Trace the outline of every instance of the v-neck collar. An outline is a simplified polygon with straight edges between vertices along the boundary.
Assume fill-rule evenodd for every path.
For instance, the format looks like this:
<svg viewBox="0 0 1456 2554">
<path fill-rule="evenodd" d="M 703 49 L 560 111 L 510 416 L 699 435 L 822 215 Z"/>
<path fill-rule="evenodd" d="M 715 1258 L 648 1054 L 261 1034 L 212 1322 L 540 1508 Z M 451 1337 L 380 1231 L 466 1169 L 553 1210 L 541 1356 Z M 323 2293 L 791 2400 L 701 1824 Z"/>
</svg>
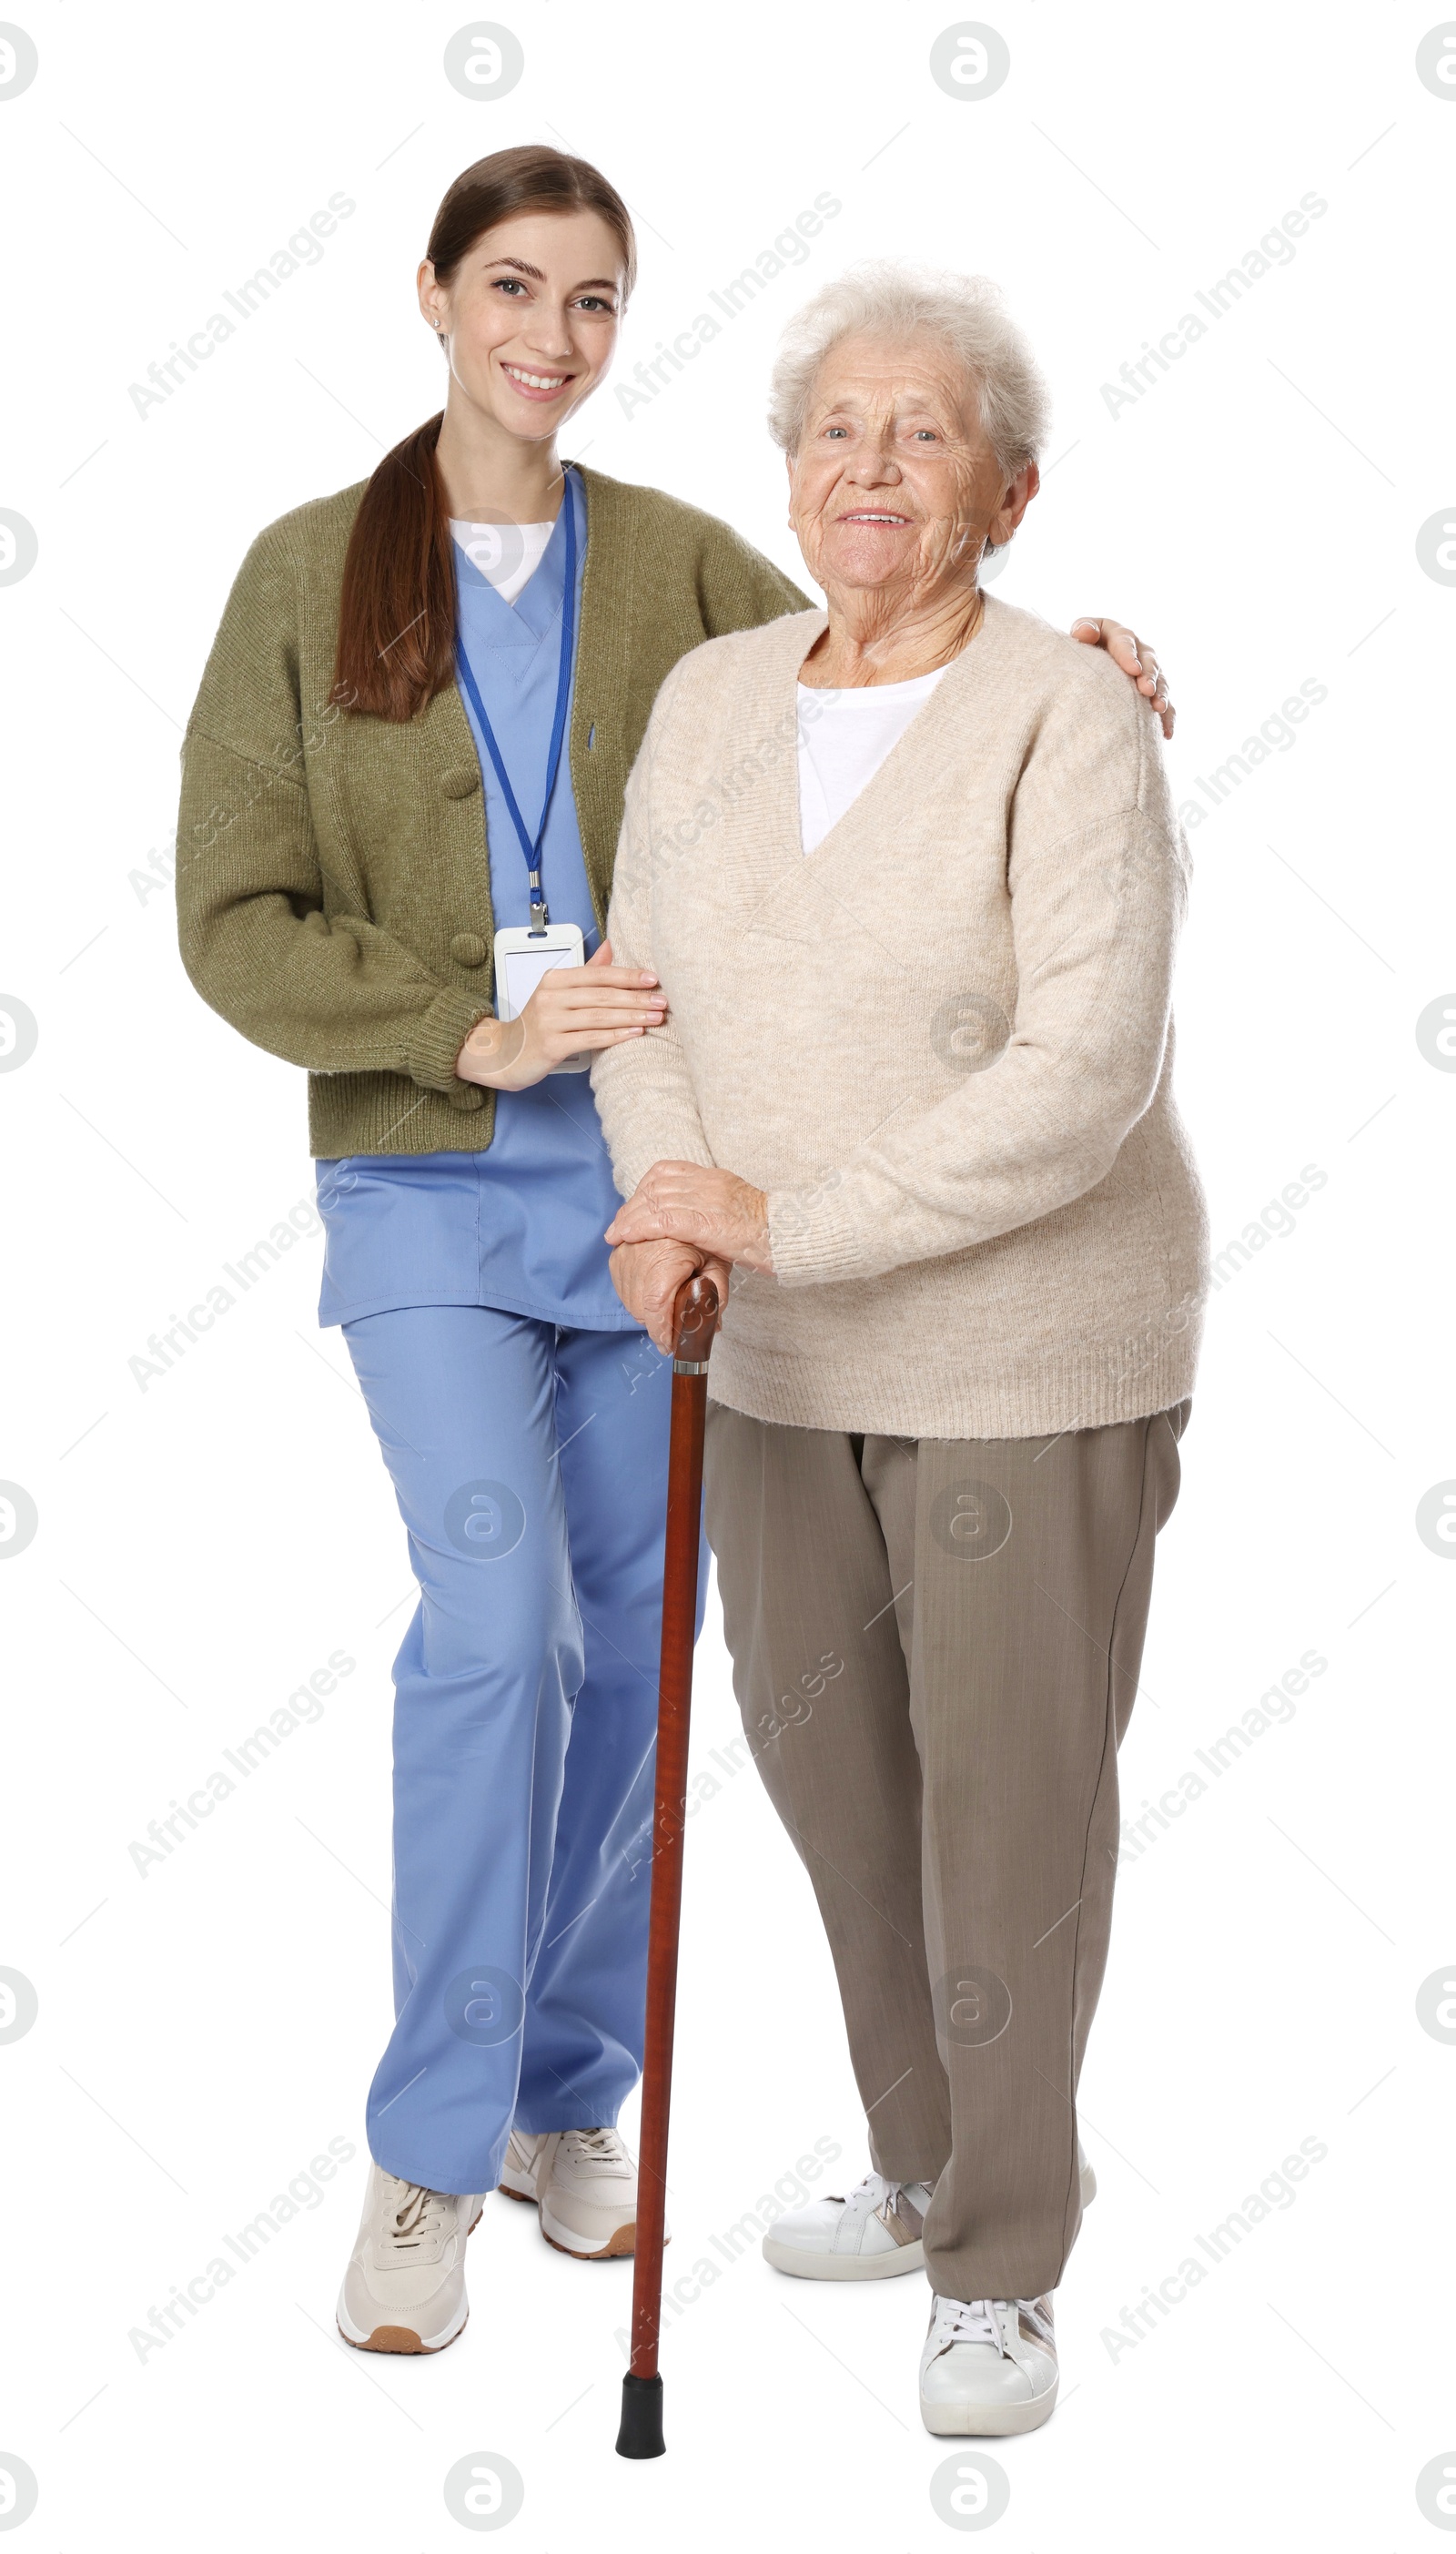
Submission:
<svg viewBox="0 0 1456 2554">
<path fill-rule="evenodd" d="M 880 765 L 811 853 L 804 852 L 797 744 L 799 672 L 829 621 L 823 607 L 770 624 L 763 635 L 773 640 L 772 660 L 765 665 L 757 712 L 764 732 L 793 735 L 795 750 L 778 755 L 765 778 L 769 794 L 754 867 L 754 886 L 765 895 L 780 895 L 793 878 L 828 886 L 844 844 L 845 829 L 867 825 L 872 839 L 893 839 L 895 807 L 903 779 L 923 755 L 927 724 L 947 713 L 963 714 L 975 696 L 984 692 L 998 659 L 997 623 L 1002 607 L 987 595 L 980 624 L 968 644 L 945 667 L 943 678 L 921 704 Z"/>
<path fill-rule="evenodd" d="M 585 499 L 579 487 L 579 473 L 568 469 L 561 507 L 541 559 L 513 603 L 505 601 L 456 541 L 457 589 L 462 617 L 467 620 L 472 637 L 493 647 L 536 647 L 560 628 L 565 568 L 565 505 L 576 502 L 579 562 L 586 547 Z"/>
</svg>

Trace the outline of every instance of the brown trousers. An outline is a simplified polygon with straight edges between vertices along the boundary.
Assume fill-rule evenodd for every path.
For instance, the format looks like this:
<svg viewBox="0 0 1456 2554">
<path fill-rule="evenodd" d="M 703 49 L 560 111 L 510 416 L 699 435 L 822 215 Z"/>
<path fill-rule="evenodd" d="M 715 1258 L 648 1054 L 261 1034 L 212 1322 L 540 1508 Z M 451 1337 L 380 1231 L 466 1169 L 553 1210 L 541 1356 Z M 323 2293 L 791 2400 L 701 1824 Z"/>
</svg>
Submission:
<svg viewBox="0 0 1456 2554">
<path fill-rule="evenodd" d="M 1056 2287 L 1081 2221 L 1074 2093 L 1106 1960 L 1119 1825 L 1116 1756 L 1137 1690 L 1157 1533 L 1176 1499 L 1187 1402 L 1152 1417 L 1048 1439 L 925 1442 L 765 1424 L 716 1404 L 708 1414 L 707 1512 L 741 1716 L 772 1799 L 811 1875 L 833 1954 L 876 2170 L 935 2187 L 925 2226 L 926 2268 L 937 2293 L 961 2298 L 1038 2296 Z"/>
</svg>

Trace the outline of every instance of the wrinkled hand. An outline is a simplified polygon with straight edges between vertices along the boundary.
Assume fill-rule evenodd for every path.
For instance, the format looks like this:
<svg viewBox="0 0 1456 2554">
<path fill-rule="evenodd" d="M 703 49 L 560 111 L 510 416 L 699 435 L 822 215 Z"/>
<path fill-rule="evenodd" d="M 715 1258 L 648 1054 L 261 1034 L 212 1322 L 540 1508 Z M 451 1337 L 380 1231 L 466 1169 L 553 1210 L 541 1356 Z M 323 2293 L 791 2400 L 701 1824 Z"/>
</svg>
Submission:
<svg viewBox="0 0 1456 2554">
<path fill-rule="evenodd" d="M 1173 738 L 1176 712 L 1168 695 L 1166 680 L 1154 646 L 1139 639 L 1129 628 L 1113 620 L 1084 617 L 1073 623 L 1070 635 L 1081 642 L 1104 647 L 1112 659 L 1131 678 L 1158 714 L 1166 741 Z"/>
<path fill-rule="evenodd" d="M 667 1160 L 653 1165 L 607 1230 L 606 1239 L 613 1244 L 675 1240 L 700 1252 L 766 1273 L 773 1271 L 765 1193 L 728 1171 Z"/>
<path fill-rule="evenodd" d="M 730 1272 L 725 1262 L 675 1241 L 657 1240 L 617 1245 L 609 1261 L 613 1282 L 626 1310 L 644 1327 L 656 1346 L 665 1354 L 673 1353 L 673 1318 L 676 1295 L 686 1279 L 700 1272 L 716 1284 L 721 1306 L 727 1306 Z"/>
<path fill-rule="evenodd" d="M 601 1051 L 662 1024 L 668 1006 L 655 973 L 613 965 L 610 942 L 604 942 L 583 968 L 552 968 L 542 978 L 518 1018 L 507 1022 L 492 1016 L 478 1021 L 464 1042 L 454 1065 L 458 1079 L 503 1091 L 527 1089 L 576 1056 Z"/>
</svg>

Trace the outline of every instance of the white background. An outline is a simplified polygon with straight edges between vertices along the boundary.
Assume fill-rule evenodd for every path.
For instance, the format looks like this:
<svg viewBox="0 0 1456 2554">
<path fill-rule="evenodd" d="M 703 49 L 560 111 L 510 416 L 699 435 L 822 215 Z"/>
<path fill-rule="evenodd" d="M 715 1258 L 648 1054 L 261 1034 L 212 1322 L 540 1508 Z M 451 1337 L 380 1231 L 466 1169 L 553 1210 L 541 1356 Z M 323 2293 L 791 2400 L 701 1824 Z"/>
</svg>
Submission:
<svg viewBox="0 0 1456 2554">
<path fill-rule="evenodd" d="M 440 399 L 411 279 L 439 195 L 462 165 L 508 142 L 558 138 L 605 166 L 639 214 L 643 268 L 618 376 L 691 319 L 822 190 L 840 202 L 810 256 L 630 417 L 608 386 L 567 448 L 715 510 L 798 574 L 762 400 L 774 336 L 799 298 L 858 256 L 917 255 L 999 278 L 1055 385 L 1052 465 L 998 588 L 1056 621 L 1114 610 L 1162 643 L 1181 715 L 1171 756 L 1181 801 L 1306 679 L 1329 697 L 1190 834 L 1197 878 L 1177 988 L 1180 1093 L 1222 1246 L 1312 1163 L 1326 1184 L 1214 1297 L 1177 1514 L 1163 1537 L 1144 1687 L 1122 1760 L 1125 1805 L 1156 1798 L 1309 1648 L 1328 1670 L 1121 1878 L 1110 1971 L 1083 2080 L 1083 2135 L 1102 2186 L 1058 2297 L 1064 2397 L 1049 2429 L 994 2448 L 1012 2497 L 990 2534 L 1008 2549 L 1158 2542 L 1417 2549 L 1435 2538 L 1415 2478 L 1456 2442 L 1451 2317 L 1452 2044 L 1416 2020 L 1420 1984 L 1452 1963 L 1449 1562 L 1416 1535 L 1416 1501 L 1456 1470 L 1448 1358 L 1452 1078 L 1418 1051 L 1416 1017 L 1454 985 L 1445 716 L 1456 593 L 1418 564 L 1417 530 L 1454 500 L 1446 363 L 1455 90 L 1433 95 L 1414 67 L 1431 16 L 1406 6 L 1165 11 L 993 0 L 1012 72 L 994 97 L 950 97 L 929 74 L 939 9 L 510 5 L 526 67 L 508 97 L 467 100 L 443 75 L 451 9 L 98 7 L 29 10 L 40 73 L 0 105 L 10 400 L 0 502 L 36 528 L 38 563 L 0 593 L 13 823 L 1 987 L 39 1022 L 35 1056 L 1 1079 L 10 1226 L 1 1474 L 35 1499 L 40 1530 L 4 1567 L 10 1709 L 1 1960 L 35 1986 L 39 2020 L 1 2049 L 8 2200 L 0 2446 L 40 2480 L 26 2545 L 454 2546 L 442 2479 L 473 2451 L 509 2458 L 524 2480 L 520 2548 L 803 2541 L 891 2549 L 949 2542 L 915 2399 L 926 2285 L 792 2286 L 746 2254 L 664 2334 L 670 2455 L 648 2467 L 613 2455 L 630 2267 L 574 2265 L 497 2199 L 471 2244 L 472 2323 L 439 2362 L 360 2359 L 333 2335 L 333 2297 L 360 2204 L 363 2095 L 388 2029 L 389 1672 L 410 1589 L 401 1530 L 338 1335 L 315 1331 L 318 1242 L 302 1242 L 168 1374 L 139 1389 L 128 1360 L 310 1190 L 302 1080 L 205 1011 L 179 971 L 168 897 L 134 882 L 172 836 L 179 737 L 229 582 L 253 533 L 289 506 L 357 479 Z M 679 2277 L 822 2137 L 864 2169 L 861 2123 L 809 1886 L 748 1769 L 690 1829 L 669 2262 Z M 359 1663 L 323 1712 L 145 1879 L 127 1849 L 335 1649 Z M 308 269 L 145 416 L 129 390 L 337 190 L 357 206 Z M 1328 211 L 1170 374 L 1114 417 L 1100 392 L 1308 191 Z M 145 2365 L 127 2337 L 335 2137 L 359 2156 Z M 1131 2349 L 1100 2337 L 1307 2137 L 1329 2149 L 1296 2193 Z M 737 1727 L 715 1608 L 698 1658 L 698 1759 Z"/>
</svg>

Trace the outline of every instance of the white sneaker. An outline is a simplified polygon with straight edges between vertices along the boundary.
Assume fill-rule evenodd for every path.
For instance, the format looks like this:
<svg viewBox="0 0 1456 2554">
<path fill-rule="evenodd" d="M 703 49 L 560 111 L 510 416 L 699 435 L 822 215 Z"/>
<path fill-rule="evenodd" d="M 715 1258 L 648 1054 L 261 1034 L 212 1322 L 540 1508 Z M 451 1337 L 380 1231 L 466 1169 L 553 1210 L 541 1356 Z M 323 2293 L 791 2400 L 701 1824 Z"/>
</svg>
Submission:
<svg viewBox="0 0 1456 2554">
<path fill-rule="evenodd" d="M 550 2245 L 577 2258 L 596 2260 L 633 2255 L 637 2198 L 636 2166 L 616 2128 L 602 2128 L 537 2134 L 511 2130 L 500 2187 L 508 2196 L 538 2203 L 541 2232 Z"/>
<path fill-rule="evenodd" d="M 852 2280 L 889 2277 L 924 2268 L 923 2221 L 933 2192 L 925 2182 L 906 2185 L 871 2172 L 846 2195 L 829 2195 L 779 2219 L 762 2241 L 762 2257 L 774 2267 L 791 2275 L 820 2279 Z M 1082 2207 L 1096 2195 L 1095 2174 L 1078 2148 Z"/>
<path fill-rule="evenodd" d="M 358 2237 L 343 2281 L 337 2307 L 338 2329 L 353 2347 L 378 2352 L 411 2354 L 441 2350 L 457 2337 L 468 2319 L 464 2260 L 467 2237 L 481 2216 L 485 2194 L 445 2195 L 396 2178 L 372 2161 Z"/>
<path fill-rule="evenodd" d="M 921 2363 L 920 2395 L 925 2427 L 936 2436 L 1009 2436 L 1031 2431 L 1049 2419 L 1057 2401 L 1059 2375 L 1051 2298 L 962 2301 L 936 2296 Z"/>
<path fill-rule="evenodd" d="M 923 2221 L 932 2197 L 931 2186 L 923 2182 L 906 2185 L 871 2172 L 845 2195 L 828 2195 L 776 2221 L 761 2243 L 762 2257 L 774 2267 L 791 2275 L 820 2279 L 856 2280 L 895 2276 L 924 2266 Z"/>
</svg>

